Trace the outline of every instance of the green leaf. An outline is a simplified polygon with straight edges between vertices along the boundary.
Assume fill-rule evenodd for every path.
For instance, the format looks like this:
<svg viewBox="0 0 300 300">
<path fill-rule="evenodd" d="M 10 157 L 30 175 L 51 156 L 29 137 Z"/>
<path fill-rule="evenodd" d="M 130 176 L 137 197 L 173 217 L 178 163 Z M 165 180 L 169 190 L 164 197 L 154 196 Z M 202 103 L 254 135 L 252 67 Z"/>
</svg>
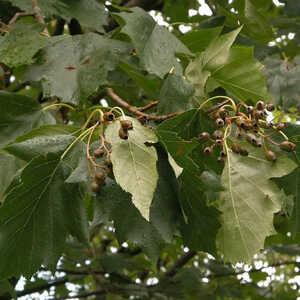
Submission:
<svg viewBox="0 0 300 300">
<path fill-rule="evenodd" d="M 27 64 L 30 64 L 34 62 L 33 56 L 42 48 L 46 46 L 49 42 L 49 38 L 41 34 L 45 26 L 40 24 L 27 23 L 23 22 L 19 22 L 13 25 L 12 24 L 12 29 L 6 34 L 4 38 L 0 40 L 0 53 L 1 61 L 5 64 L 10 67 L 16 67 Z"/>
<path fill-rule="evenodd" d="M 0 147 L 2 147 L 20 135 L 32 129 L 39 121 L 43 113 L 42 113 L 40 104 L 35 100 L 26 96 L 8 92 L 0 91 L 0 109 L 1 113 L 0 126 Z"/>
<path fill-rule="evenodd" d="M 93 33 L 89 33 L 82 35 L 61 37 L 49 46 L 45 48 L 40 62 L 30 66 L 25 77 L 30 80 L 37 81 L 41 80 L 45 96 L 46 97 L 58 96 L 62 101 L 78 105 L 80 101 L 84 101 L 91 94 L 97 91 L 98 87 L 108 83 L 107 79 L 108 73 L 116 68 L 122 58 L 129 56 L 132 49 L 130 45 L 127 43 L 106 38 Z"/>
<path fill-rule="evenodd" d="M 204 193 L 206 188 L 200 178 L 191 175 L 184 171 L 180 178 L 180 200 L 187 222 L 181 222 L 181 231 L 184 243 L 191 249 L 204 251 L 216 255 L 216 238 L 218 230 L 220 227 L 219 217 L 220 213 L 214 206 L 207 206 Z M 208 188 L 219 190 L 219 183 L 217 183 Z"/>
<path fill-rule="evenodd" d="M 100 222 L 106 222 L 113 219 L 116 230 L 116 234 L 120 244 L 125 241 L 129 241 L 140 246 L 153 261 L 159 256 L 164 245 L 164 243 L 156 228 L 144 219 L 136 207 L 132 203 L 130 195 L 122 190 L 113 180 L 107 180 L 105 185 L 101 190 L 99 196 L 97 196 L 95 204 L 95 217 L 93 223 L 96 224 Z"/>
<path fill-rule="evenodd" d="M 254 102 L 261 100 L 265 100 L 269 98 L 269 96 L 266 88 L 265 79 L 262 74 L 263 65 L 253 57 L 253 48 L 249 47 L 233 47 L 231 50 L 226 64 L 215 71 L 211 75 L 214 80 L 227 91 L 233 94 L 242 100 L 246 99 L 250 99 Z"/>
<path fill-rule="evenodd" d="M 18 157 L 23 160 L 28 161 L 37 156 L 41 155 L 45 155 L 50 152 L 55 153 L 61 152 L 65 150 L 75 138 L 72 135 L 78 128 L 72 126 L 60 125 L 46 125 L 35 129 L 23 135 L 18 137 L 13 143 L 11 143 L 4 148 L 7 152 Z"/>
<path fill-rule="evenodd" d="M 270 181 L 270 178 L 283 176 L 294 170 L 296 165 L 283 154 L 277 152 L 277 161 L 274 163 L 266 160 L 263 149 L 251 147 L 248 151 L 250 156 L 244 157 L 234 153 L 229 149 L 227 155 L 226 161 L 221 180 L 223 185 L 226 190 L 220 194 L 221 201 L 219 208 L 222 212 L 221 219 L 222 226 L 217 236 L 218 248 L 224 255 L 225 261 L 236 262 L 240 261 L 249 262 L 252 260 L 254 254 L 263 248 L 266 237 L 274 233 L 273 222 L 273 214 L 281 210 L 281 202 L 280 191 L 274 182 Z"/>
<path fill-rule="evenodd" d="M 190 62 L 185 71 L 185 75 L 188 80 L 193 84 L 195 91 L 195 96 L 198 103 L 202 102 L 205 95 L 205 85 L 208 78 L 211 74 L 211 72 L 216 70 L 227 62 L 230 52 L 230 48 L 235 40 L 241 29 L 241 27 L 237 29 L 225 34 L 215 38 L 208 46 L 205 51 L 199 54 L 196 59 Z"/>
<path fill-rule="evenodd" d="M 162 147 L 157 145 L 156 148 L 158 154 L 158 158 L 157 167 L 159 176 L 157 185 L 153 199 L 150 209 L 150 221 L 160 234 L 165 241 L 169 243 L 172 241 L 173 235 L 176 229 L 177 218 L 180 214 L 180 208 L 178 200 L 178 184 L 173 170 L 168 161 L 168 155 Z"/>
<path fill-rule="evenodd" d="M 190 52 L 173 34 L 169 32 L 167 28 L 158 25 L 149 14 L 140 8 L 136 7 L 131 9 L 132 13 L 123 12 L 116 15 L 120 25 L 124 25 L 121 32 L 129 36 L 130 37 L 143 66 L 149 73 L 152 73 L 162 78 L 173 67 L 175 68 L 175 72 L 179 74 L 183 71 L 175 56 L 176 53 L 184 53 L 189 54 Z"/>
<path fill-rule="evenodd" d="M 159 96 L 159 102 L 157 108 L 159 114 L 167 114 L 183 110 L 192 109 L 189 99 L 192 95 L 194 91 L 192 85 L 182 76 L 177 75 L 173 74 L 168 74 L 162 85 Z"/>
<path fill-rule="evenodd" d="M 95 29 L 100 32 L 104 32 L 103 25 L 107 25 L 107 20 L 108 14 L 105 10 L 105 6 L 101 4 L 94 0 L 85 1 L 83 0 L 50 0 L 46 1 L 41 1 L 38 3 L 43 15 L 50 16 L 54 15 L 59 16 L 68 21 L 69 21 L 73 18 L 77 19 L 82 26 L 84 26 Z M 10 0 L 11 3 L 18 7 L 27 12 L 32 12 L 32 0 Z"/>
<path fill-rule="evenodd" d="M 79 185 L 65 183 L 66 178 L 74 168 L 77 162 L 76 149 L 74 149 L 73 154 L 61 160 L 59 155 L 51 154 L 34 158 L 23 170 L 20 176 L 17 177 L 8 189 L 6 194 L 4 203 L 0 209 L 0 253 L 1 257 L 0 262 L 0 270 L 1 278 L 5 278 L 22 275 L 29 277 L 43 264 L 52 268 L 55 268 L 57 261 L 61 254 L 67 233 L 69 232 L 83 242 L 87 242 L 88 238 L 87 221 L 86 213 Z M 14 257 L 15 264 L 11 264 L 9 257 Z"/>
<path fill-rule="evenodd" d="M 192 152 L 200 145 L 196 138 L 201 132 L 205 131 L 212 132 L 214 129 L 214 125 L 204 112 L 196 109 L 185 111 L 185 112 L 175 117 L 165 121 L 158 127 L 156 133 L 159 138 L 159 140 L 164 146 L 178 165 L 182 168 L 191 173 L 198 172 L 198 166 L 193 159 Z"/>
<path fill-rule="evenodd" d="M 0 169 L 3 170 L 0 174 L 0 203 L 2 203 L 3 195 L 6 189 L 11 182 L 17 171 L 22 165 L 22 162 L 21 162 L 13 156 L 0 152 Z"/>
<path fill-rule="evenodd" d="M 151 95 L 155 94 L 159 92 L 160 82 L 156 79 L 151 79 L 142 74 L 139 70 L 128 64 L 124 62 L 120 62 L 120 68 L 131 78 L 142 88 L 150 95 Z"/>
<path fill-rule="evenodd" d="M 105 133 L 107 141 L 111 142 L 112 146 L 111 160 L 113 164 L 113 170 L 117 183 L 126 191 L 133 195 L 132 200 L 134 204 L 145 218 L 149 221 L 149 211 L 151 203 L 157 183 L 158 177 L 156 168 L 157 156 L 155 149 L 152 147 L 144 145 L 146 142 L 151 143 L 155 143 L 157 139 L 153 131 L 141 125 L 139 121 L 133 118 L 125 117 L 133 122 L 133 130 L 129 132 L 129 136 L 128 140 L 124 140 L 119 137 L 120 122 L 116 121 L 108 125 Z"/>
<path fill-rule="evenodd" d="M 222 27 L 215 27 L 211 28 L 207 28 L 203 29 L 192 30 L 183 35 L 180 39 L 192 52 L 200 52 L 204 51 L 213 40 L 218 36 L 219 36 L 222 30 Z"/>
<path fill-rule="evenodd" d="M 277 105 L 281 105 L 286 108 L 295 107 L 297 106 L 300 100 L 300 78 L 299 80 L 300 72 L 300 56 L 295 57 L 293 61 L 282 60 L 279 55 L 274 55 L 272 56 L 268 56 L 263 62 L 265 66 L 266 70 L 267 78 L 267 82 L 270 93 L 272 97 L 271 99 L 273 103 Z"/>
<path fill-rule="evenodd" d="M 291 236 L 293 240 L 298 241 L 300 240 L 300 192 L 299 188 L 300 184 L 300 126 L 295 124 L 296 125 L 289 124 L 285 130 L 285 132 L 288 136 L 290 141 L 296 144 L 296 150 L 288 156 L 293 159 L 298 166 L 293 172 L 287 175 L 280 178 L 276 179 L 276 182 L 280 188 L 282 188 L 287 195 L 292 195 L 294 199 L 293 213 L 289 221 L 289 230 L 292 234 Z"/>
<path fill-rule="evenodd" d="M 250 1 L 252 0 L 245 0 L 244 12 L 243 13 L 241 20 L 245 25 L 244 30 L 251 38 L 258 40 L 264 43 L 268 42 L 269 41 L 274 38 L 274 36 L 272 28 L 268 22 L 267 21 L 264 15 L 263 15 L 257 10 L 255 5 Z"/>
</svg>

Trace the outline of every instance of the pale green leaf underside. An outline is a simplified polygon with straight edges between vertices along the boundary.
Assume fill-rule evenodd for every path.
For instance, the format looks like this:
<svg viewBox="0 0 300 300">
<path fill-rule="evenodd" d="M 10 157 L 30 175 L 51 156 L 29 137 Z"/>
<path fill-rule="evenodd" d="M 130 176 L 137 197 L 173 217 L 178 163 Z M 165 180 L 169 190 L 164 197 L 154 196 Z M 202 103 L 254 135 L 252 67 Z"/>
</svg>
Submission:
<svg viewBox="0 0 300 300">
<path fill-rule="evenodd" d="M 229 152 L 227 158 L 225 167 L 222 176 L 222 184 L 226 190 L 221 193 L 221 198 L 220 209 L 222 212 L 221 220 L 222 226 L 217 237 L 218 248 L 224 255 L 226 261 L 234 262 L 243 261 L 251 261 L 254 254 L 263 248 L 265 238 L 274 232 L 273 223 L 273 214 L 279 211 L 281 207 L 280 191 L 276 184 L 269 179 L 273 177 L 280 177 L 289 173 L 296 167 L 295 163 L 282 154 L 278 154 L 276 163 L 269 162 L 265 159 L 263 150 L 251 147 L 249 156 L 245 157 Z"/>
<path fill-rule="evenodd" d="M 120 139 L 118 133 L 120 126 L 119 121 L 116 121 L 109 125 L 106 130 L 106 139 L 111 142 L 112 146 L 111 160 L 113 165 L 113 169 L 116 181 L 123 189 L 132 195 L 132 201 L 144 217 L 149 221 L 149 211 L 151 203 L 157 183 L 158 177 L 158 173 L 156 168 L 157 156 L 155 148 L 150 146 L 146 146 L 144 142 L 150 142 L 155 143 L 157 139 L 153 131 L 143 126 L 135 119 L 128 117 L 133 123 L 134 130 L 129 131 L 129 140 L 124 140 Z"/>
</svg>

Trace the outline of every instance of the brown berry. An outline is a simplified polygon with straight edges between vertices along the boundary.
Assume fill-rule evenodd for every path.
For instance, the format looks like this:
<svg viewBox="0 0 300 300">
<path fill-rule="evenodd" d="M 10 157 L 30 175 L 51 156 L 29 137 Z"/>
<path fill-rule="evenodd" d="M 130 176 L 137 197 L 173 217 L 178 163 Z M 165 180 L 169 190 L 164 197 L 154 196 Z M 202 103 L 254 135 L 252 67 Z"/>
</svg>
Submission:
<svg viewBox="0 0 300 300">
<path fill-rule="evenodd" d="M 243 156 L 248 156 L 248 152 L 245 148 L 241 148 L 240 154 Z"/>
<path fill-rule="evenodd" d="M 240 153 L 241 149 L 242 149 L 240 145 L 236 142 L 233 142 L 232 147 L 231 145 L 231 150 L 235 153 Z"/>
<path fill-rule="evenodd" d="M 291 152 L 295 150 L 296 146 L 295 144 L 289 141 L 283 141 L 283 142 L 279 144 L 280 149 L 288 152 Z"/>
<path fill-rule="evenodd" d="M 248 128 L 247 125 L 246 121 L 241 117 L 237 119 L 236 122 L 237 126 L 243 129 L 247 129 Z"/>
<path fill-rule="evenodd" d="M 207 132 L 203 132 L 199 135 L 198 140 L 200 143 L 207 141 L 210 137 L 210 134 Z"/>
<path fill-rule="evenodd" d="M 247 106 L 247 111 L 248 113 L 252 113 L 254 111 L 254 107 L 252 106 Z"/>
<path fill-rule="evenodd" d="M 267 160 L 275 162 L 277 158 L 275 153 L 273 151 L 269 150 L 265 151 L 265 156 L 267 159 Z"/>
<path fill-rule="evenodd" d="M 113 112 L 108 112 L 104 113 L 104 117 L 103 115 L 105 121 L 113 121 L 115 118 L 115 114 L 114 116 Z"/>
<path fill-rule="evenodd" d="M 217 158 L 217 162 L 219 163 L 223 163 L 224 162 L 224 158 L 220 156 Z"/>
<path fill-rule="evenodd" d="M 262 101 L 258 101 L 256 104 L 256 109 L 259 111 L 263 111 L 264 109 L 264 102 Z"/>
<path fill-rule="evenodd" d="M 286 123 L 280 122 L 282 123 L 277 124 L 276 128 L 278 129 L 276 130 L 282 130 L 286 127 Z"/>
<path fill-rule="evenodd" d="M 94 150 L 94 156 L 97 158 L 99 158 L 103 156 L 104 154 L 104 150 L 102 148 L 98 148 Z"/>
<path fill-rule="evenodd" d="M 131 130 L 133 129 L 133 125 L 131 120 L 121 120 L 120 123 L 123 130 Z"/>
<path fill-rule="evenodd" d="M 267 111 L 271 111 L 270 112 L 275 110 L 275 108 L 274 104 L 267 104 L 266 107 Z"/>
<path fill-rule="evenodd" d="M 256 111 L 254 115 L 254 116 L 257 120 L 260 119 L 264 119 L 265 117 L 265 115 L 263 111 Z"/>
<path fill-rule="evenodd" d="M 249 143 L 251 143 L 251 144 L 256 146 L 257 144 L 257 138 L 254 134 L 248 133 L 247 135 L 246 133 L 246 138 Z"/>
<path fill-rule="evenodd" d="M 216 126 L 219 128 L 223 127 L 224 125 L 225 124 L 223 119 L 219 118 L 217 118 L 215 122 Z"/>
<path fill-rule="evenodd" d="M 101 172 L 95 172 L 95 179 L 96 183 L 100 185 L 103 184 L 106 176 L 105 173 Z"/>
<path fill-rule="evenodd" d="M 219 114 L 220 118 L 224 119 L 224 117 L 225 119 L 228 114 L 228 112 L 225 108 L 221 108 L 219 111 Z"/>
<path fill-rule="evenodd" d="M 220 150 L 220 157 L 226 157 L 226 153 L 223 149 L 221 152 Z"/>
<path fill-rule="evenodd" d="M 208 146 L 209 147 L 205 147 L 204 149 L 204 153 L 207 154 L 211 154 L 212 152 L 212 148 Z"/>
<path fill-rule="evenodd" d="M 215 143 L 216 143 L 217 146 L 222 146 L 223 144 L 223 143 L 222 139 L 217 139 Z"/>
<path fill-rule="evenodd" d="M 108 167 L 112 167 L 112 163 L 109 157 L 108 157 L 104 160 L 104 164 Z"/>
<path fill-rule="evenodd" d="M 100 186 L 97 182 L 92 182 L 91 184 L 91 188 L 94 193 L 98 193 L 99 192 L 101 187 Z"/>
<path fill-rule="evenodd" d="M 219 130 L 215 130 L 213 134 L 213 136 L 217 139 L 221 139 L 223 136 L 223 132 Z"/>
<path fill-rule="evenodd" d="M 128 132 L 126 131 L 122 128 L 120 128 L 119 131 L 119 137 L 124 140 L 127 140 L 128 138 Z"/>
</svg>

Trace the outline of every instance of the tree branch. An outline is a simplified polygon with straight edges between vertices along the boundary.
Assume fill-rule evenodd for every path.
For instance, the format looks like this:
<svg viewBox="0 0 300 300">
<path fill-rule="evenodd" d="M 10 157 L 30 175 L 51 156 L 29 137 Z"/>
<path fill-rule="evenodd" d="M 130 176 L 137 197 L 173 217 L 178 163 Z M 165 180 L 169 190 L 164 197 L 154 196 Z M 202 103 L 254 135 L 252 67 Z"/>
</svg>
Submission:
<svg viewBox="0 0 300 300">
<path fill-rule="evenodd" d="M 64 284 L 69 281 L 69 279 L 68 277 L 65 277 L 58 279 L 54 281 L 51 281 L 45 284 L 39 286 L 26 289 L 24 291 L 20 291 L 16 293 L 18 297 L 19 297 L 37 292 L 42 292 L 40 291 L 46 290 L 54 286 L 59 286 Z"/>
<path fill-rule="evenodd" d="M 146 111 L 146 110 L 150 109 L 158 104 L 158 101 L 154 101 L 154 102 L 148 104 L 143 107 L 139 107 L 138 110 L 142 112 Z"/>
<path fill-rule="evenodd" d="M 177 260 L 173 265 L 164 275 L 162 279 L 169 277 L 173 277 L 178 271 L 178 270 L 191 260 L 197 253 L 196 251 L 192 250 L 190 250 Z"/>
<path fill-rule="evenodd" d="M 90 296 L 99 295 L 105 295 L 106 293 L 106 291 L 102 290 L 95 290 L 97 291 L 89 292 L 88 292 L 77 294 L 74 296 L 59 297 L 53 298 L 56 300 L 75 299 L 80 298 L 86 298 Z"/>
<path fill-rule="evenodd" d="M 121 107 L 126 109 L 135 115 L 136 115 L 140 118 L 139 119 L 147 121 L 147 120 L 151 120 L 162 121 L 173 117 L 182 113 L 183 111 L 172 113 L 167 115 L 157 116 L 152 115 L 141 112 L 138 108 L 129 104 L 115 93 L 112 88 L 106 88 L 106 93 L 109 98 L 113 101 L 115 102 Z"/>
<path fill-rule="evenodd" d="M 270 267 L 278 267 L 278 266 L 294 264 L 298 266 L 300 266 L 300 262 L 294 261 L 282 261 L 284 262 L 279 262 L 272 264 L 271 264 L 266 267 L 262 267 L 258 269 L 252 269 L 248 271 L 240 270 L 242 271 L 234 272 L 222 273 L 206 276 L 207 277 L 212 279 L 215 278 L 231 276 L 235 276 L 240 275 L 246 273 L 254 273 L 262 271 L 262 269 Z"/>
</svg>

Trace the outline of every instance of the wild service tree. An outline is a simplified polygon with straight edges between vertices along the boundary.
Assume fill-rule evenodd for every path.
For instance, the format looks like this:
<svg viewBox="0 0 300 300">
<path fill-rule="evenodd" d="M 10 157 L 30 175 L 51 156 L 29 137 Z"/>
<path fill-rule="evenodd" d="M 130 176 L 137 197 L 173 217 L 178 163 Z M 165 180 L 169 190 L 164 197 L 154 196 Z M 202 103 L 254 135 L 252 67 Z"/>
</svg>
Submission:
<svg viewBox="0 0 300 300">
<path fill-rule="evenodd" d="M 91 0 L 0 0 L 0 149 L 0 300 L 39 292 L 51 299 L 91 298 L 104 299 L 297 299 L 297 281 L 300 228 L 300 184 L 299 69 L 300 7 L 298 1 L 282 0 L 281 6 L 276 6 L 271 0 L 207 1 L 213 16 L 202 16 L 197 13 L 200 3 L 190 0 L 119 0 L 110 2 Z M 157 11 L 169 26 L 159 26 L 149 13 Z"/>
</svg>

